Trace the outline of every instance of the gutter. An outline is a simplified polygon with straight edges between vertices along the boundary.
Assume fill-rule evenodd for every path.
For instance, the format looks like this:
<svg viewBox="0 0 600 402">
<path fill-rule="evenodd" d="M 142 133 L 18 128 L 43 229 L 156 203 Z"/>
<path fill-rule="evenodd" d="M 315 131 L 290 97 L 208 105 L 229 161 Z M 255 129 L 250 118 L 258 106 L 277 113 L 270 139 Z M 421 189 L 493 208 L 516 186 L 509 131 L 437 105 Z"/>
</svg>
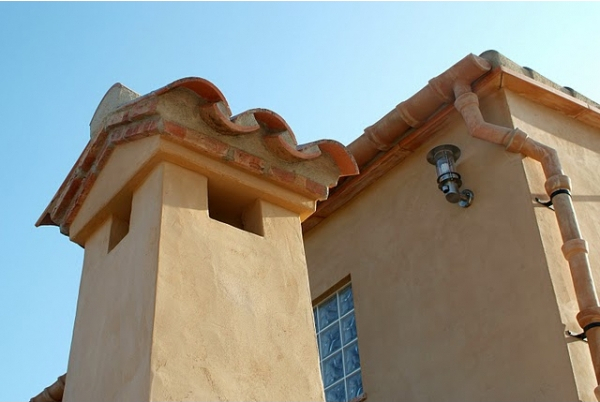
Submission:
<svg viewBox="0 0 600 402">
<path fill-rule="evenodd" d="M 405 155 L 413 152 L 426 138 L 421 138 L 417 129 L 452 102 L 461 114 L 472 136 L 503 146 L 510 152 L 519 153 L 540 162 L 546 178 L 545 189 L 553 204 L 563 243 L 562 252 L 569 265 L 579 309 L 577 319 L 587 338 L 597 383 L 600 384 L 600 307 L 588 257 L 588 244 L 581 236 L 578 222 L 571 199 L 571 179 L 564 173 L 556 150 L 530 138 L 523 131 L 491 124 L 484 120 L 479 107 L 479 99 L 471 87 L 483 79 L 496 65 L 501 69 L 507 65 L 510 71 L 516 71 L 541 83 L 561 96 L 567 95 L 580 100 L 585 110 L 570 116 L 578 119 L 591 109 L 596 114 L 598 105 L 569 88 L 558 86 L 530 69 L 521 67 L 494 51 L 483 52 L 481 57 L 470 54 L 438 76 L 430 80 L 427 85 L 414 95 L 398 105 L 370 127 L 348 146 L 361 171 L 361 175 L 348 178 L 333 189 L 328 200 L 320 205 L 316 212 L 303 225 L 303 231 L 308 231 L 359 193 L 384 173 L 372 174 L 400 162 Z M 600 402 L 600 385 L 593 391 Z"/>
<path fill-rule="evenodd" d="M 328 200 L 319 203 L 316 212 L 301 224 L 304 233 L 310 230 L 384 174 L 388 169 L 397 164 L 421 145 L 427 138 L 421 136 L 415 128 L 420 127 L 427 122 L 431 122 L 431 117 L 454 101 L 453 82 L 460 77 L 472 82 L 477 80 L 491 69 L 489 62 L 484 58 L 469 54 L 440 75 L 432 80 L 423 88 L 408 99 L 401 103 L 372 125 L 364 130 L 364 133 L 346 147 L 353 156 L 360 171 L 359 175 L 341 179 L 337 186 L 330 189 Z"/>
<path fill-rule="evenodd" d="M 363 134 L 347 146 L 353 155 L 357 164 L 361 169 L 370 162 L 379 152 L 388 150 L 401 139 L 403 135 L 412 128 L 420 127 L 426 121 L 438 110 L 454 100 L 454 95 L 452 91 L 453 83 L 459 76 L 469 82 L 473 82 L 491 69 L 489 62 L 481 57 L 469 54 L 439 76 L 431 79 L 427 85 L 407 100 L 402 102 L 373 125 L 365 129 Z"/>
<path fill-rule="evenodd" d="M 540 162 L 546 178 L 545 189 L 553 205 L 563 241 L 562 252 L 569 265 L 579 309 L 577 319 L 587 338 L 597 383 L 600 384 L 600 307 L 588 257 L 588 245 L 581 235 L 571 196 L 571 179 L 564 173 L 556 150 L 531 138 L 518 128 L 513 129 L 492 124 L 485 122 L 480 110 L 478 96 L 472 92 L 470 82 L 456 81 L 452 87 L 456 99 L 454 103 L 455 107 L 461 114 L 472 136 L 489 142 L 504 146 L 507 151 L 524 155 Z M 600 385 L 593 390 L 597 399 L 600 400 Z"/>
</svg>

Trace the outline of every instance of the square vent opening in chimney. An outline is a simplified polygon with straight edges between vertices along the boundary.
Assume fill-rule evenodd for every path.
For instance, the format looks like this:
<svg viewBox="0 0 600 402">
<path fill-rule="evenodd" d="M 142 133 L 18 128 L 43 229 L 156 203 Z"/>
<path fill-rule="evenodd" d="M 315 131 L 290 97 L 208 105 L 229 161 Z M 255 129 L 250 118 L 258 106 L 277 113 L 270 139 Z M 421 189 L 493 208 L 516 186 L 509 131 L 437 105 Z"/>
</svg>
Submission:
<svg viewBox="0 0 600 402">
<path fill-rule="evenodd" d="M 115 199 L 111 207 L 113 211 L 112 214 L 112 219 L 109 237 L 108 252 L 111 252 L 125 237 L 129 233 L 130 223 L 130 218 L 132 206 L 132 193 L 122 194 Z"/>
<path fill-rule="evenodd" d="M 232 183 L 209 179 L 208 184 L 208 212 L 211 219 L 216 220 L 234 227 L 260 236 L 264 236 L 261 212 L 257 205 L 258 200 L 256 195 L 241 185 L 237 185 Z"/>
</svg>

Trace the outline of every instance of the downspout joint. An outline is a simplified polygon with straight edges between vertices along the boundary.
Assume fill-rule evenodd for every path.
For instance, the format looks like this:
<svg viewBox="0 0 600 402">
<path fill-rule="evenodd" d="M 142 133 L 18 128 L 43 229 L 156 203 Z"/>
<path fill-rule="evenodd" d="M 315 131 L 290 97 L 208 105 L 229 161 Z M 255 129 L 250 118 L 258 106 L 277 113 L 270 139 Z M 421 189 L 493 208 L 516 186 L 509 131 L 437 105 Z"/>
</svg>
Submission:
<svg viewBox="0 0 600 402">
<path fill-rule="evenodd" d="M 567 241 L 562 245 L 561 249 L 564 256 L 567 261 L 569 261 L 572 255 L 578 253 L 582 253 L 589 254 L 588 243 L 583 239 L 572 239 Z"/>
<path fill-rule="evenodd" d="M 526 142 L 528 138 L 527 134 L 521 130 L 516 128 L 509 133 L 509 139 L 505 149 L 509 152 L 514 153 L 521 153 L 522 147 Z"/>
<path fill-rule="evenodd" d="M 457 97 L 454 104 L 456 108 L 462 115 L 463 109 L 471 105 L 475 105 L 475 106 L 479 107 L 479 101 L 478 97 L 475 93 L 471 92 L 467 92 Z"/>
<path fill-rule="evenodd" d="M 561 174 L 557 174 L 552 176 L 547 179 L 544 186 L 547 193 L 550 196 L 558 190 L 568 190 L 569 192 L 572 190 L 570 177 Z"/>
<path fill-rule="evenodd" d="M 578 313 L 576 317 L 578 322 L 583 329 L 592 323 L 596 322 L 600 322 L 600 307 L 589 307 L 582 310 Z"/>
</svg>

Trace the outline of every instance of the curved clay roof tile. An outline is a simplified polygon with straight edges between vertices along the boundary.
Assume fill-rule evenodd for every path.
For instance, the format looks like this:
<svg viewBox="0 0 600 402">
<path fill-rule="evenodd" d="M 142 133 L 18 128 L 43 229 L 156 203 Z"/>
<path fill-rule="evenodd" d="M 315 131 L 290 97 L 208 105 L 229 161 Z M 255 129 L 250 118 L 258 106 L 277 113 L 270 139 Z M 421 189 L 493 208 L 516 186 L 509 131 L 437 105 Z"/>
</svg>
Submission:
<svg viewBox="0 0 600 402">
<path fill-rule="evenodd" d="M 221 102 L 228 106 L 226 99 L 219 89 L 209 81 L 205 79 L 197 77 L 187 77 L 175 81 L 163 87 L 152 92 L 153 94 L 160 95 L 176 88 L 180 88 L 181 87 L 189 89 L 207 101 L 212 103 Z"/>
<path fill-rule="evenodd" d="M 331 140 L 324 140 L 306 144 L 298 145 L 295 135 L 285 120 L 279 115 L 271 110 L 259 108 L 246 111 L 230 118 L 229 107 L 225 97 L 214 84 L 204 79 L 195 77 L 188 77 L 174 82 L 153 92 L 154 94 L 159 95 L 174 89 L 183 87 L 191 90 L 205 100 L 208 104 L 201 108 L 200 113 L 203 119 L 222 134 L 231 135 L 244 135 L 258 132 L 262 129 L 267 132 L 263 135 L 263 142 L 270 152 L 282 159 L 289 162 L 298 162 L 317 158 L 323 153 L 330 155 L 339 167 L 342 176 L 358 174 L 358 169 L 354 161 L 353 155 L 341 144 Z M 229 113 L 224 113 L 218 104 L 224 105 Z"/>
<path fill-rule="evenodd" d="M 292 130 L 281 116 L 267 109 L 253 109 L 232 117 L 227 101 L 219 89 L 209 81 L 195 77 L 181 79 L 143 96 L 138 95 L 120 84 L 113 86 L 105 96 L 93 119 L 94 127 L 90 141 L 67 177 L 36 224 L 37 225 L 59 225 L 62 233 L 69 234 L 72 221 L 84 202 L 97 177 L 115 148 L 120 144 L 159 134 L 174 139 L 223 162 L 320 200 L 327 197 L 329 187 L 335 186 L 340 176 L 356 175 L 358 171 L 354 157 L 343 145 L 335 141 L 327 140 L 302 145 L 298 145 Z M 184 105 L 192 109 L 199 106 L 199 114 L 204 123 L 212 128 L 211 132 L 201 132 L 203 127 L 189 127 L 190 121 L 180 119 L 177 113 L 170 115 L 169 108 L 161 109 L 159 99 L 163 94 L 179 88 L 185 88 L 198 96 L 200 101 Z M 252 145 L 249 141 L 230 139 L 223 141 L 222 135 L 237 137 L 251 135 L 260 140 L 272 158 L 265 159 L 264 152 L 257 150 L 259 155 L 253 153 Z M 329 155 L 331 163 L 324 165 L 315 160 L 324 154 Z M 280 161 L 299 163 L 299 165 L 289 165 Z"/>
</svg>

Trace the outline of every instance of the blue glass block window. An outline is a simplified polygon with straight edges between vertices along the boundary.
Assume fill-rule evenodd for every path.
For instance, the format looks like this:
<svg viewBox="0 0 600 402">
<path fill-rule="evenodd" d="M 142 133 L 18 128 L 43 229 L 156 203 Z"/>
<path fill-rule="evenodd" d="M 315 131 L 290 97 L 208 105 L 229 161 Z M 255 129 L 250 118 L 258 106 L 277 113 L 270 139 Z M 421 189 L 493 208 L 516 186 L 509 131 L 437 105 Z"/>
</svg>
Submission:
<svg viewBox="0 0 600 402">
<path fill-rule="evenodd" d="M 349 284 L 314 308 L 314 316 L 323 382 L 325 389 L 326 402 L 345 402 L 364 395 L 362 381 L 359 354 L 352 288 Z"/>
</svg>

